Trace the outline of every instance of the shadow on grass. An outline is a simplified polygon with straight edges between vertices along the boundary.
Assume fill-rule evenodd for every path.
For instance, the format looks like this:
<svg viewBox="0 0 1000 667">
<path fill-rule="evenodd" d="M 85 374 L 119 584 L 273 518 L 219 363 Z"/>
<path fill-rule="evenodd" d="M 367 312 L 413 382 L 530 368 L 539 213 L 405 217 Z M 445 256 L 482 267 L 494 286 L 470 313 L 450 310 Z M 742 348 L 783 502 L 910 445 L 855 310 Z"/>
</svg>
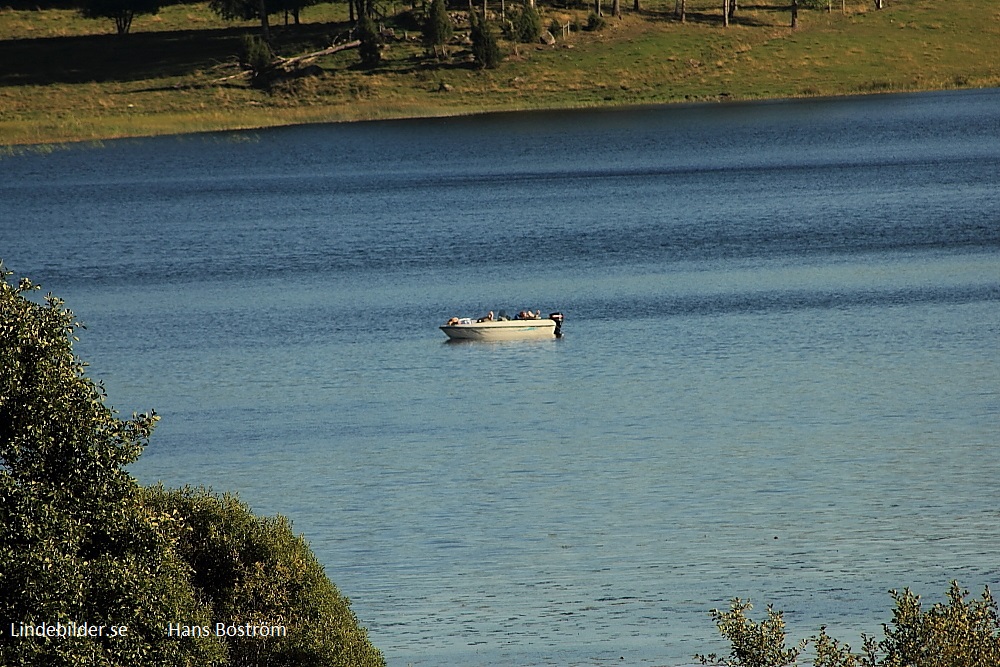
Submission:
<svg viewBox="0 0 1000 667">
<path fill-rule="evenodd" d="M 240 49 L 242 35 L 256 32 L 243 27 L 231 28 L 135 33 L 122 37 L 110 34 L 102 35 L 0 40 L 0 86 L 41 85 L 57 83 L 126 82 L 186 76 L 234 60 Z M 321 48 L 328 45 L 333 36 L 343 31 L 343 24 L 304 24 L 299 26 L 272 28 L 272 39 L 276 51 L 282 54 L 293 54 Z"/>
<path fill-rule="evenodd" d="M 746 27 L 778 27 L 787 24 L 787 16 L 790 9 L 782 6 L 766 5 L 741 5 L 739 10 L 731 20 L 731 25 L 740 25 Z M 712 25 L 723 28 L 722 12 L 686 11 L 685 16 L 685 22 L 693 24 Z M 680 24 L 679 17 L 672 11 L 644 11 L 643 13 L 649 20 L 661 22 L 676 23 Z"/>
</svg>

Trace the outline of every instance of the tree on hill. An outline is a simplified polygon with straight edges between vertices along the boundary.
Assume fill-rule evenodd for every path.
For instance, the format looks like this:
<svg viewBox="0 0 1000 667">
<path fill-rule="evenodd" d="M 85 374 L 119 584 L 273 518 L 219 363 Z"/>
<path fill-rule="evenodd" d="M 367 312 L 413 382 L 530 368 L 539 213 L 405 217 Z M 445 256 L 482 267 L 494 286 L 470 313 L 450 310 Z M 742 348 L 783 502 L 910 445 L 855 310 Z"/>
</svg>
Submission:
<svg viewBox="0 0 1000 667">
<path fill-rule="evenodd" d="M 257 88 L 266 88 L 268 84 L 268 74 L 273 65 L 274 54 L 268 43 L 261 38 L 253 35 L 243 34 L 241 41 L 241 46 L 239 55 L 241 67 L 248 71 L 250 75 L 251 86 Z"/>
<path fill-rule="evenodd" d="M 497 40 L 495 31 L 493 27 L 485 16 L 481 16 L 475 12 L 470 12 L 472 50 L 475 61 L 478 67 L 488 69 L 494 69 L 501 63 L 502 55 Z"/>
<path fill-rule="evenodd" d="M 187 490 L 143 489 L 125 469 L 142 454 L 158 418 L 153 412 L 122 420 L 105 403 L 105 391 L 84 375 L 85 365 L 71 349 L 79 323 L 59 298 L 31 299 L 37 288 L 27 278 L 14 285 L 0 263 L 0 627 L 21 634 L 15 641 L 0 641 L 0 665 L 180 667 L 232 667 L 261 664 L 307 667 L 384 667 L 384 660 L 303 539 L 293 534 L 287 519 L 257 517 L 234 498 Z M 216 622 L 228 627 L 283 627 L 283 634 L 266 640 L 217 634 Z M 207 632 L 170 636 L 170 625 L 205 628 Z"/>
<path fill-rule="evenodd" d="M 453 22 L 447 12 L 444 0 L 433 0 L 426 20 L 424 24 L 423 36 L 425 45 L 430 49 L 437 58 L 446 55 L 445 46 L 452 37 L 454 32 Z"/>
<path fill-rule="evenodd" d="M 364 14 L 358 22 L 356 30 L 356 36 L 360 40 L 359 51 L 359 56 L 362 67 L 375 67 L 381 60 L 381 53 L 383 45 L 383 40 L 372 19 Z"/>
<path fill-rule="evenodd" d="M 210 0 L 209 8 L 218 15 L 225 20 L 261 20 L 261 36 L 266 42 L 270 42 L 269 14 L 282 10 L 277 0 Z"/>
<path fill-rule="evenodd" d="M 80 10 L 81 15 L 86 18 L 95 19 L 109 18 L 114 20 L 118 36 L 123 36 L 129 33 L 134 17 L 138 14 L 156 14 L 159 10 L 161 4 L 160 0 L 83 0 Z"/>
<path fill-rule="evenodd" d="M 522 43 L 534 43 L 538 41 L 542 31 L 542 23 L 541 18 L 536 8 L 528 3 L 525 4 L 515 18 L 513 24 L 513 30 L 515 39 Z"/>
</svg>

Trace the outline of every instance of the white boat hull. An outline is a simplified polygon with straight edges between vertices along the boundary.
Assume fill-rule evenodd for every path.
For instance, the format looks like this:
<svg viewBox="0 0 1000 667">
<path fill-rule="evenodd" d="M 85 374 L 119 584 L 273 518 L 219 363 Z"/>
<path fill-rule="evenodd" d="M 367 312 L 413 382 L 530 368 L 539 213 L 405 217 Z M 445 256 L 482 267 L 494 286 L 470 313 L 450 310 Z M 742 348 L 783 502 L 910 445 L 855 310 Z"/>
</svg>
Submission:
<svg viewBox="0 0 1000 667">
<path fill-rule="evenodd" d="M 480 322 L 475 322 L 467 324 L 445 325 L 439 328 L 450 338 L 456 340 L 468 340 L 491 341 L 556 338 L 556 322 L 551 319 L 539 319 L 537 320 L 515 320 Z"/>
</svg>

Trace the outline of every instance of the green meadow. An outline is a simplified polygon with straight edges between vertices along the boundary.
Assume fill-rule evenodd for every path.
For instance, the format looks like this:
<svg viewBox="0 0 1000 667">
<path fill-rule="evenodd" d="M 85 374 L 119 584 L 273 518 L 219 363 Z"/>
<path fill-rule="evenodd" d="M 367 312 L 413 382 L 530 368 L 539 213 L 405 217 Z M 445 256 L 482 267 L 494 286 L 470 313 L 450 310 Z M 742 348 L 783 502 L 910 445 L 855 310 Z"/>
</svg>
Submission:
<svg viewBox="0 0 1000 667">
<path fill-rule="evenodd" d="M 362 70 L 356 49 L 319 58 L 319 75 L 288 80 L 267 91 L 255 89 L 239 73 L 237 59 L 242 35 L 259 31 L 258 24 L 222 21 L 203 3 L 163 7 L 157 15 L 136 16 L 129 36 L 116 36 L 113 21 L 84 19 L 75 10 L 0 10 L 0 145 L 43 144 L 201 131 L 240 129 L 303 123 L 449 115 L 496 111 L 615 106 L 841 95 L 1000 86 L 1000 6 L 985 0 L 891 0 L 878 11 L 871 2 L 815 3 L 799 10 L 798 29 L 790 29 L 790 7 L 780 0 L 757 0 L 741 5 L 731 26 L 722 26 L 722 3 L 688 0 L 685 23 L 675 18 L 673 0 L 644 1 L 639 12 L 624 2 L 622 18 L 612 17 L 607 0 L 602 29 L 557 31 L 554 45 L 500 43 L 506 58 L 496 70 L 479 70 L 472 65 L 469 47 L 460 42 L 469 28 L 457 10 L 456 39 L 443 61 L 427 56 L 414 20 L 407 21 L 409 4 L 396 4 L 384 24 L 396 34 L 386 44 L 381 65 Z M 293 56 L 322 49 L 350 30 L 346 4 L 323 4 L 303 10 L 300 25 L 285 25 L 281 16 L 272 16 L 272 42 L 278 55 Z M 540 4 L 543 25 L 585 27 L 592 4 Z"/>
</svg>

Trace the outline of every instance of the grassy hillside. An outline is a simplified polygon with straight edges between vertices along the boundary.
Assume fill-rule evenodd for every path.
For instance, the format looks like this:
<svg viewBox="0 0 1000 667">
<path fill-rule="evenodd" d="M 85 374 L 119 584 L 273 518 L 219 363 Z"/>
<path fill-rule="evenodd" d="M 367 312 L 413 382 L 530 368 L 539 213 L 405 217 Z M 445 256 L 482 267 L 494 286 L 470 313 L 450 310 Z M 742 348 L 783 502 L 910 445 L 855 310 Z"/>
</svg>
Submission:
<svg viewBox="0 0 1000 667">
<path fill-rule="evenodd" d="M 137 17 L 127 38 L 116 37 L 112 21 L 84 20 L 71 10 L 22 11 L 0 8 L 0 146 L 330 121 L 455 114 L 488 111 L 848 94 L 1000 85 L 1000 8 L 989 0 L 889 0 L 884 11 L 854 0 L 799 12 L 799 29 L 789 29 L 790 13 L 784 0 L 760 0 L 742 5 L 732 26 L 722 27 L 720 3 L 690 0 L 685 24 L 673 18 L 673 0 L 654 0 L 635 13 L 627 0 L 622 20 L 609 16 L 602 31 L 572 31 L 553 46 L 501 44 L 508 57 L 497 70 L 478 71 L 468 63 L 468 48 L 455 44 L 445 63 L 426 58 L 417 33 L 400 21 L 378 69 L 359 70 L 357 51 L 345 51 L 319 60 L 323 76 L 295 80 L 270 93 L 250 88 L 242 78 L 218 81 L 237 72 L 235 61 L 241 35 L 255 30 L 253 23 L 235 24 L 218 20 L 204 3 L 166 7 L 158 15 Z M 303 12 L 303 25 L 274 27 L 274 42 L 281 55 L 295 55 L 324 47 L 348 29 L 345 4 L 315 6 Z M 570 4 L 560 8 L 542 7 L 543 23 L 586 23 L 590 5 Z"/>
</svg>

